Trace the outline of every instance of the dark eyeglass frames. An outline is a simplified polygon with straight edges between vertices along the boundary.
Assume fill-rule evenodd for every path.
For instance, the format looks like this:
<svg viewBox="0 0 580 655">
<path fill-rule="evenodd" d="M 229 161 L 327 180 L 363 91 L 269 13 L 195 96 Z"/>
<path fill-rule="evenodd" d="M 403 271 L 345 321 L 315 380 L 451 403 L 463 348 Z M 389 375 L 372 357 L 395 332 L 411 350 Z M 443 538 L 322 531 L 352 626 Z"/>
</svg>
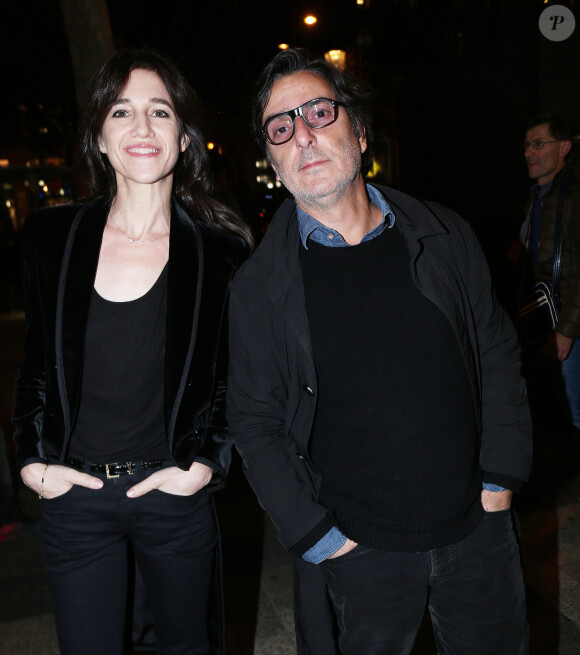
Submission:
<svg viewBox="0 0 580 655">
<path fill-rule="evenodd" d="M 553 143 L 558 143 L 563 140 L 549 140 L 549 141 L 537 138 L 532 141 L 524 141 L 522 145 L 524 151 L 529 147 L 536 151 L 543 149 L 545 145 Z"/>
<path fill-rule="evenodd" d="M 309 127 L 316 129 L 323 128 L 335 122 L 338 116 L 338 106 L 343 106 L 341 102 L 326 98 L 315 98 L 294 109 L 274 115 L 265 122 L 262 129 L 264 136 L 271 145 L 280 145 L 287 142 L 293 137 L 296 117 L 300 116 Z"/>
</svg>

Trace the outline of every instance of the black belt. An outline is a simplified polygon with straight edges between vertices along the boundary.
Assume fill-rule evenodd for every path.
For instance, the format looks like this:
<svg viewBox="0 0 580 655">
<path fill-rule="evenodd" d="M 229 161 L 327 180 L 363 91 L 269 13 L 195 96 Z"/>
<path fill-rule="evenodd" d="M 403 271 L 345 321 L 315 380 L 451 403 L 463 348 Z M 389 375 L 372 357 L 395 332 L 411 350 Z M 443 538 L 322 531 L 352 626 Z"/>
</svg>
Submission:
<svg viewBox="0 0 580 655">
<path fill-rule="evenodd" d="M 163 464 L 163 460 L 159 459 L 154 460 L 128 461 L 120 463 L 115 462 L 106 464 L 99 464 L 87 462 L 81 458 L 71 457 L 65 458 L 65 464 L 80 470 L 88 471 L 97 473 L 106 474 L 107 479 L 117 478 L 121 475 L 132 474 L 136 471 L 142 469 L 155 469 L 160 468 Z"/>
</svg>

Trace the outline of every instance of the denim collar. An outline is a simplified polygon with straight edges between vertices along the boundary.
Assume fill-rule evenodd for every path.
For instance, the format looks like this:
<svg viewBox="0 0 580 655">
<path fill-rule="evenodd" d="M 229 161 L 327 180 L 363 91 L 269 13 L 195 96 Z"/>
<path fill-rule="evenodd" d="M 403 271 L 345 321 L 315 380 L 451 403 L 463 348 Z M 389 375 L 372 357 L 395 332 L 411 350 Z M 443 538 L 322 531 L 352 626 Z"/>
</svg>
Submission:
<svg viewBox="0 0 580 655">
<path fill-rule="evenodd" d="M 303 245 L 307 250 L 307 241 L 309 238 L 318 243 L 331 247 L 344 247 L 349 245 L 337 231 L 325 226 L 297 206 L 298 226 L 301 240 Z M 366 184 L 367 191 L 372 202 L 381 210 L 383 217 L 381 223 L 365 234 L 361 241 L 362 242 L 370 240 L 381 234 L 384 229 L 393 227 L 395 220 L 395 215 L 380 191 L 371 185 Z"/>
</svg>

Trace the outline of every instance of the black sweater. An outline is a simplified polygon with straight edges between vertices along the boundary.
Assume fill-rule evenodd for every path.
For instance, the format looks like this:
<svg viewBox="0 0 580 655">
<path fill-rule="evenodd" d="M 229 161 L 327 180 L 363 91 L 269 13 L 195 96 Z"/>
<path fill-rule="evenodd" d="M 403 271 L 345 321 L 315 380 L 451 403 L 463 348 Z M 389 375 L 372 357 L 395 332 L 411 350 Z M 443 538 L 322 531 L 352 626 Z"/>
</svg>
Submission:
<svg viewBox="0 0 580 655">
<path fill-rule="evenodd" d="M 309 250 L 300 249 L 307 308 L 318 376 L 319 396 L 311 443 L 311 457 L 322 474 L 320 501 L 330 510 L 334 523 L 350 538 L 365 545 L 386 550 L 411 551 L 433 548 L 457 541 L 467 535 L 483 516 L 480 502 L 481 474 L 478 462 L 479 447 L 474 403 L 466 369 L 450 324 L 441 311 L 418 291 L 411 278 L 408 251 L 399 230 L 393 227 L 369 242 L 346 248 L 332 248 L 309 242 Z"/>
</svg>

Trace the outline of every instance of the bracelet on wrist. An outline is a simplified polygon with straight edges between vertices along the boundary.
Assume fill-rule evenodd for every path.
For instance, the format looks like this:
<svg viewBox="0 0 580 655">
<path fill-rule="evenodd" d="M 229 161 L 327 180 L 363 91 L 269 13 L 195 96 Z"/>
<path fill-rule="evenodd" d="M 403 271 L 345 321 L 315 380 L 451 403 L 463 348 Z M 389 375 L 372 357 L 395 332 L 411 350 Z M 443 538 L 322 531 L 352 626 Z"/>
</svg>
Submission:
<svg viewBox="0 0 580 655">
<path fill-rule="evenodd" d="M 39 495 L 39 499 L 43 499 L 45 478 L 47 470 L 49 466 L 48 462 L 44 468 L 42 475 L 40 491 Z"/>
</svg>

